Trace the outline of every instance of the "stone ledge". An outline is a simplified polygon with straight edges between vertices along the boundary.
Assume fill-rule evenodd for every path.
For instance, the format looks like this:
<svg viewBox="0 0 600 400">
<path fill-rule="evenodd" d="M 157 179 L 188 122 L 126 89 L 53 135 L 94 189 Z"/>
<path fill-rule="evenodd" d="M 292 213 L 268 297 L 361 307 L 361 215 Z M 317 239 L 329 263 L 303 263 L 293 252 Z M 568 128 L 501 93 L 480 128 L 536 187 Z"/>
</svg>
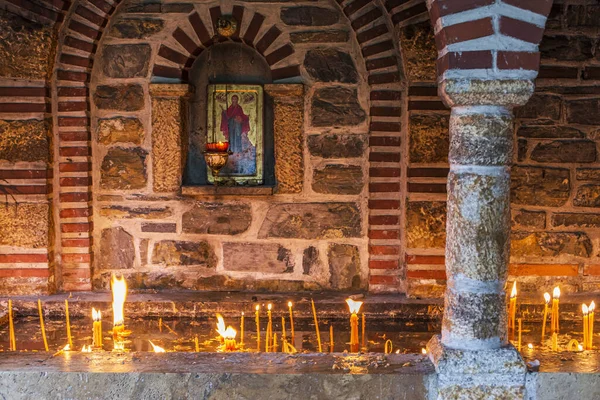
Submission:
<svg viewBox="0 0 600 400">
<path fill-rule="evenodd" d="M 220 186 L 206 185 L 204 186 L 184 186 L 181 188 L 183 196 L 194 196 L 217 195 L 229 195 L 252 196 L 264 196 L 273 195 L 274 187 L 270 186 Z"/>
<path fill-rule="evenodd" d="M 69 352 L 50 358 L 49 353 L 25 354 L 0 354 L 0 397 L 15 400 L 21 399 L 66 397 L 71 398 L 150 398 L 257 399 L 261 398 L 274 400 L 296 398 L 327 399 L 375 399 L 426 400 L 435 378 L 431 363 L 422 355 L 392 355 L 384 356 L 372 354 L 356 356 L 337 354 L 305 355 L 230 353 L 168 353 L 164 354 L 144 353 L 89 353 Z"/>
</svg>

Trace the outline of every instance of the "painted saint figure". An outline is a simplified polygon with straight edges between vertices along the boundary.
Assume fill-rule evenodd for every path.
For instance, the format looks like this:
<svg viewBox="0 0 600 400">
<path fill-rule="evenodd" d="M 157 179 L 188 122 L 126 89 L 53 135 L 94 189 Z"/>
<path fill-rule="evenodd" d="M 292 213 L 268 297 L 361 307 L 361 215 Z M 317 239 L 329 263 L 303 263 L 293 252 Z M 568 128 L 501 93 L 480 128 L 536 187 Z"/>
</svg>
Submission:
<svg viewBox="0 0 600 400">
<path fill-rule="evenodd" d="M 230 98 L 232 103 L 226 110 L 222 109 L 221 127 L 220 128 L 224 135 L 229 140 L 229 149 L 234 153 L 240 153 L 243 151 L 242 140 L 242 136 L 250 131 L 249 118 L 244 112 L 242 108 L 238 103 L 239 99 L 238 95 L 234 95 Z"/>
</svg>

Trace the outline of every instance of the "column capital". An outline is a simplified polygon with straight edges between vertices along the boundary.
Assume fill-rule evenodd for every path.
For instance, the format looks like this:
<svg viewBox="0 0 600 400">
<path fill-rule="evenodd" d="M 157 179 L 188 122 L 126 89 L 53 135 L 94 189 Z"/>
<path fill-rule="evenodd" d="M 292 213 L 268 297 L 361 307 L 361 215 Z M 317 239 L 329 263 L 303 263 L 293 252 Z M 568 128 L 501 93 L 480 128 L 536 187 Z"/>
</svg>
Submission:
<svg viewBox="0 0 600 400">
<path fill-rule="evenodd" d="M 477 79 L 462 79 L 444 79 L 439 86 L 439 93 L 446 105 L 450 107 L 473 106 L 497 106 L 509 108 L 525 105 L 534 92 L 535 86 L 533 80 L 514 79 L 510 80 L 500 79 L 485 80 Z"/>
</svg>

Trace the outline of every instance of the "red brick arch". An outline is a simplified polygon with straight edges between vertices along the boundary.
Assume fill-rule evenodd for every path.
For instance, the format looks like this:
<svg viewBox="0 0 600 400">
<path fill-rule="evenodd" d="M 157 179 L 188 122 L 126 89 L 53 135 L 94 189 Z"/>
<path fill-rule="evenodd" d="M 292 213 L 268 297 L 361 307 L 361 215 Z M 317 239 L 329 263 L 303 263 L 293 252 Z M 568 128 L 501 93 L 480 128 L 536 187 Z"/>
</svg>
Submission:
<svg viewBox="0 0 600 400">
<path fill-rule="evenodd" d="M 56 158 L 55 171 L 54 206 L 58 213 L 56 220 L 58 264 L 62 267 L 58 277 L 61 290 L 91 290 L 92 242 L 93 225 L 90 117 L 90 93 L 88 87 L 95 54 L 103 33 L 119 3 L 110 3 L 103 0 L 80 0 L 72 4 L 67 13 L 61 32 L 52 88 Z M 403 99 L 401 60 L 393 32 L 391 19 L 400 20 L 374 1 L 355 0 L 345 3 L 341 8 L 353 28 L 365 62 L 370 90 L 369 161 L 369 193 L 370 283 L 375 290 L 388 290 L 397 291 L 400 283 L 402 251 L 400 241 L 402 199 L 400 195 L 403 172 L 400 164 Z M 232 12 L 239 21 L 250 17 L 250 23 L 244 32 L 236 32 L 235 38 L 257 49 L 273 67 L 274 80 L 300 76 L 298 65 L 286 65 L 286 59 L 294 53 L 293 46 L 288 44 L 273 50 L 270 46 L 281 33 L 277 26 L 263 26 L 264 17 L 258 13 L 251 13 L 237 4 Z M 160 47 L 158 60 L 153 69 L 153 76 L 186 79 L 186 72 L 202 49 L 219 39 L 203 24 L 196 12 L 191 12 L 183 23 L 190 24 L 197 37 L 191 39 L 180 27 L 171 34 L 189 54 L 183 54 L 166 46 Z M 221 13 L 220 7 L 214 7 L 209 11 L 214 22 Z M 179 68 L 161 64 L 161 60 L 168 60 L 177 64 Z"/>
</svg>

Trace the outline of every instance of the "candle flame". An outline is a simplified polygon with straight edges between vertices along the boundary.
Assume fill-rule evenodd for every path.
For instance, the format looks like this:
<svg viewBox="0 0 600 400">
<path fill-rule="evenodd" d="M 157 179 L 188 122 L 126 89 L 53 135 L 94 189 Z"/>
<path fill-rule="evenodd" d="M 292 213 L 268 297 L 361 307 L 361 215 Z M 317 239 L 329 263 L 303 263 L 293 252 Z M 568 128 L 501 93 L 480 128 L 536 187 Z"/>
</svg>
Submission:
<svg viewBox="0 0 600 400">
<path fill-rule="evenodd" d="M 96 322 L 101 321 L 102 317 L 101 316 L 101 311 L 94 308 L 92 308 L 92 318 L 94 322 Z"/>
<path fill-rule="evenodd" d="M 560 295 L 560 289 L 558 286 L 553 289 L 553 298 L 558 299 L 559 299 Z"/>
<path fill-rule="evenodd" d="M 272 308 L 272 304 L 270 302 L 267 306 L 267 307 L 270 312 Z"/>
<path fill-rule="evenodd" d="M 422 348 L 421 351 L 422 354 L 425 355 L 427 354 L 427 350 L 424 348 Z"/>
<path fill-rule="evenodd" d="M 510 296 L 510 298 L 515 298 L 517 295 L 517 293 L 516 280 L 513 284 Z"/>
<path fill-rule="evenodd" d="M 225 339 L 235 339 L 237 332 L 233 327 L 229 326 L 226 329 L 224 320 L 222 316 L 223 315 L 217 314 L 217 331 L 222 338 Z"/>
<path fill-rule="evenodd" d="M 595 311 L 595 303 L 596 302 L 592 301 L 589 306 L 589 312 L 591 313 Z"/>
<path fill-rule="evenodd" d="M 257 306 L 256 304 L 255 309 L 257 313 L 260 309 L 260 306 L 258 305 Z"/>
<path fill-rule="evenodd" d="M 113 326 L 118 326 L 124 324 L 124 305 L 127 293 L 127 285 L 125 280 L 123 276 L 118 280 L 115 275 L 112 275 L 111 283 L 112 289 L 113 301 L 112 305 L 113 309 Z"/>
<path fill-rule="evenodd" d="M 83 345 L 83 348 L 82 346 L 81 352 L 87 353 L 91 353 L 92 351 L 92 345 Z"/>
<path fill-rule="evenodd" d="M 291 301 L 288 302 L 288 307 L 291 308 L 292 308 L 292 304 L 293 305 Z"/>
<path fill-rule="evenodd" d="M 153 342 L 149 340 L 149 344 L 150 343 L 152 347 L 154 352 L 157 353 L 166 353 L 166 350 L 163 348 L 154 344 Z"/>
<path fill-rule="evenodd" d="M 551 298 L 550 294 L 546 292 L 545 294 L 544 292 L 544 297 L 546 304 L 549 304 Z"/>
<path fill-rule="evenodd" d="M 362 301 L 354 301 L 353 299 L 348 298 L 346 301 L 352 314 L 357 314 L 359 311 L 363 303 Z"/>
<path fill-rule="evenodd" d="M 578 349 L 580 352 L 583 351 L 583 345 L 579 344 L 578 347 Z"/>
<path fill-rule="evenodd" d="M 588 309 L 587 305 L 583 304 L 582 305 L 582 313 L 585 315 L 583 316 L 587 315 L 589 310 Z"/>
<path fill-rule="evenodd" d="M 529 342 L 528 347 L 529 349 L 533 349 L 533 345 L 530 343 Z"/>
</svg>

